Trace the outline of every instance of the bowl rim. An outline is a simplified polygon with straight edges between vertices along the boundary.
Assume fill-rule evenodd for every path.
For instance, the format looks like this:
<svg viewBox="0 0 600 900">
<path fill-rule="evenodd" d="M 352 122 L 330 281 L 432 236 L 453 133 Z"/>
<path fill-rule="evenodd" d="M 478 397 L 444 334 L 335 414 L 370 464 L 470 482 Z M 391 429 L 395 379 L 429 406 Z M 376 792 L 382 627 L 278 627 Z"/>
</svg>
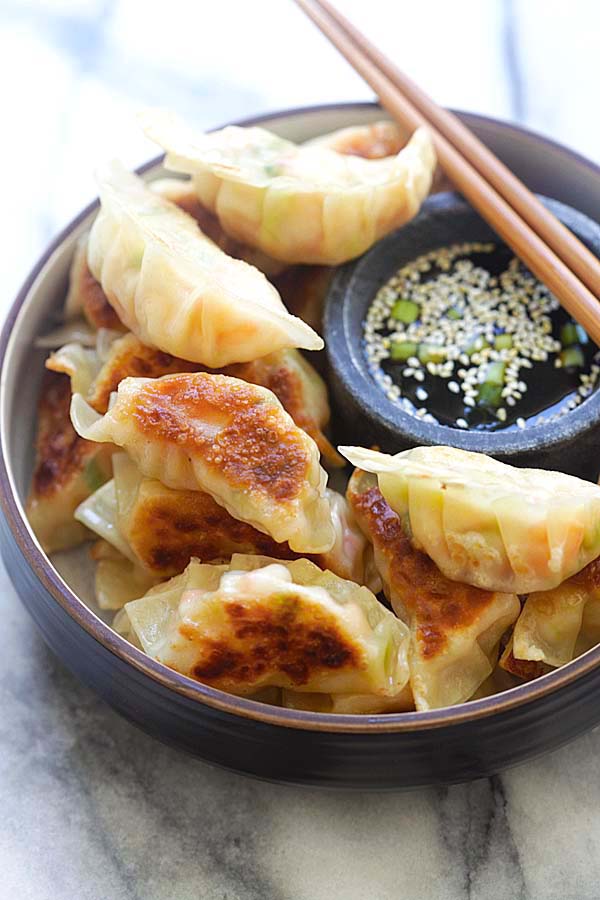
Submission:
<svg viewBox="0 0 600 900">
<path fill-rule="evenodd" d="M 163 687 L 204 707 L 252 720 L 259 725 L 272 725 L 308 731 L 354 734 L 358 733 L 391 734 L 448 727 L 472 722 L 525 705 L 567 686 L 600 665 L 600 645 L 569 663 L 535 680 L 488 697 L 436 710 L 368 715 L 322 713 L 280 708 L 226 693 L 180 674 L 151 658 L 128 642 L 95 614 L 62 579 L 36 541 L 13 493 L 8 467 L 4 429 L 0 435 L 0 506 L 18 548 L 35 576 L 63 610 L 95 640 L 121 660 Z M 0 336 L 0 386 L 4 385 L 6 357 L 14 325 L 36 279 L 59 247 L 100 206 L 96 197 L 54 239 L 32 268 L 6 315 Z M 243 126 L 260 125 L 276 119 L 318 112 L 355 111 L 374 111 L 381 108 L 376 102 L 363 101 L 314 105 L 281 110 L 237 120 L 234 124 Z M 522 127 L 479 114 L 461 113 L 466 119 L 497 127 L 550 147 L 600 177 L 600 166 L 554 141 Z M 159 155 L 135 170 L 142 174 L 160 165 L 163 156 Z"/>
</svg>

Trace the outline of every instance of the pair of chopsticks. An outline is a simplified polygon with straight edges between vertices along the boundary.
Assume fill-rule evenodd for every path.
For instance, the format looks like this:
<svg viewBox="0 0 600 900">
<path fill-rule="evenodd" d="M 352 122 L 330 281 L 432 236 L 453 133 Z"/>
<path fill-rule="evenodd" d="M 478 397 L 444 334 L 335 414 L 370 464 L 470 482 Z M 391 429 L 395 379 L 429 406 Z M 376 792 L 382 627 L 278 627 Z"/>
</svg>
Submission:
<svg viewBox="0 0 600 900">
<path fill-rule="evenodd" d="M 577 322 L 582 325 L 596 344 L 600 345 L 600 262 L 523 184 L 456 116 L 439 106 L 402 72 L 327 0 L 295 0 L 302 9 L 378 95 L 381 103 L 399 123 L 411 130 L 423 125 L 427 126 L 432 136 L 440 165 L 456 187 L 535 275 L 545 284 Z"/>
</svg>

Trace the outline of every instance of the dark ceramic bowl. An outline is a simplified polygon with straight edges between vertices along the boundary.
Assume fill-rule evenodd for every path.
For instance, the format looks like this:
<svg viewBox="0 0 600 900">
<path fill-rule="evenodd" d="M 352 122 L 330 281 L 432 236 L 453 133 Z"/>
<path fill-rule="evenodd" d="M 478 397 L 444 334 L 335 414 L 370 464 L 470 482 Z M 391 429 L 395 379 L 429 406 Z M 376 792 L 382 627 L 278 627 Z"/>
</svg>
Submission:
<svg viewBox="0 0 600 900">
<path fill-rule="evenodd" d="M 559 670 L 497 696 L 432 712 L 366 716 L 330 715 L 280 709 L 234 697 L 184 677 L 155 662 L 112 631 L 92 609 L 85 605 L 41 550 L 22 511 L 31 471 L 36 402 L 45 354 L 33 349 L 34 338 L 46 329 L 63 300 L 69 266 L 75 243 L 98 209 L 96 203 L 84 211 L 50 246 L 24 285 L 11 310 L 0 340 L 0 499 L 4 515 L 0 519 L 3 560 L 25 605 L 50 647 L 79 678 L 99 693 L 111 706 L 147 732 L 206 761 L 269 780 L 330 787 L 386 789 L 457 782 L 485 776 L 559 746 L 600 722 L 600 647 Z M 529 133 L 489 119 L 466 115 L 462 117 L 532 188 L 569 200 L 592 216 L 600 212 L 600 170 L 561 147 Z M 376 120 L 382 112 L 372 104 L 351 104 L 282 113 L 268 118 L 268 126 L 293 139 L 305 139 L 342 126 Z M 367 429 L 357 430 L 356 440 L 367 444 L 369 436 Z M 159 160 L 144 167 L 148 174 L 159 174 Z"/>
<path fill-rule="evenodd" d="M 370 374 L 363 348 L 363 324 L 369 307 L 380 287 L 388 281 L 401 266 L 430 251 L 456 243 L 498 241 L 497 235 L 458 194 L 442 193 L 428 199 L 417 217 L 401 229 L 385 237 L 359 259 L 340 268 L 331 285 L 325 311 L 324 331 L 329 367 L 329 380 L 335 406 L 340 417 L 337 436 L 339 443 L 362 443 L 356 439 L 356 423 L 360 422 L 361 433 L 368 433 L 371 442 L 392 453 L 419 445 L 451 445 L 459 448 L 488 454 L 511 464 L 560 470 L 595 481 L 600 469 L 600 391 L 596 390 L 582 403 L 556 421 L 531 425 L 524 429 L 501 430 L 491 433 L 453 428 L 420 420 L 389 400 Z M 600 226 L 589 217 L 558 201 L 540 197 L 543 203 L 596 254 L 600 257 Z"/>
</svg>

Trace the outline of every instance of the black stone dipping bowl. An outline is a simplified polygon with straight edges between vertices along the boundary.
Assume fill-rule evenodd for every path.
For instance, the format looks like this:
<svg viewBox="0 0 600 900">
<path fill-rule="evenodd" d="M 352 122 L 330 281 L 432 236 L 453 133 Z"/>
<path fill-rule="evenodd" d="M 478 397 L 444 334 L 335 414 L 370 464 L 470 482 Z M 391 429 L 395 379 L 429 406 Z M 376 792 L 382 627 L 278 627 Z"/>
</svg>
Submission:
<svg viewBox="0 0 600 900">
<path fill-rule="evenodd" d="M 471 451 L 482 452 L 514 465 L 558 470 L 596 481 L 600 468 L 600 390 L 596 390 L 580 404 L 555 421 L 529 425 L 525 429 L 490 432 L 466 430 L 425 422 L 406 412 L 389 400 L 370 374 L 363 348 L 363 327 L 368 309 L 378 291 L 400 267 L 430 251 L 457 243 L 501 241 L 490 227 L 457 193 L 442 193 L 428 199 L 417 216 L 405 226 L 384 238 L 359 259 L 345 265 L 335 275 L 326 301 L 324 327 L 329 369 L 329 382 L 337 418 L 335 437 L 338 443 L 365 446 L 376 445 L 385 452 L 393 453 L 419 445 L 448 445 Z M 560 202 L 538 195 L 540 200 L 596 255 L 600 257 L 600 226 L 587 216 Z"/>
</svg>

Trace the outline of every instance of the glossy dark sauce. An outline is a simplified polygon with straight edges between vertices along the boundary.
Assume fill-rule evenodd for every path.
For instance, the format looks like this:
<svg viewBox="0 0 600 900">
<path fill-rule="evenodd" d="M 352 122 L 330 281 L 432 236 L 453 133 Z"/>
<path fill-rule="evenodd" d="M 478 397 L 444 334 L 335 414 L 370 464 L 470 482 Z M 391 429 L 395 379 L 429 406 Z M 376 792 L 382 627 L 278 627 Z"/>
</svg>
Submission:
<svg viewBox="0 0 600 900">
<path fill-rule="evenodd" d="M 420 381 L 403 373 L 407 366 L 406 361 L 398 362 L 388 358 L 379 363 L 381 371 L 392 379 L 393 384 L 401 388 L 401 399 L 397 401 L 401 408 L 416 415 L 424 409 L 441 424 L 457 428 L 460 418 L 472 430 L 491 432 L 508 429 L 513 430 L 548 421 L 567 412 L 584 400 L 581 376 L 592 374 L 592 366 L 600 362 L 599 348 L 580 331 L 583 341 L 578 344 L 583 356 L 583 365 L 556 368 L 555 361 L 561 353 L 549 352 L 547 360 L 532 362 L 532 368 L 521 368 L 518 378 L 527 386 L 514 406 L 505 405 L 506 417 L 503 421 L 499 420 L 494 409 L 478 403 L 474 407 L 465 405 L 463 393 L 450 393 L 448 382 L 456 379 L 455 375 L 445 378 L 422 369 L 424 379 Z M 489 272 L 491 276 L 498 276 L 505 271 L 514 254 L 506 245 L 497 245 L 492 252 L 474 252 L 460 257 Z M 574 321 L 561 306 L 549 313 L 552 326 L 552 336 L 560 341 L 562 327 Z M 433 264 L 431 271 L 422 276 L 421 283 L 433 281 L 442 271 Z M 390 336 L 394 331 L 390 328 L 379 331 L 383 336 Z M 503 330 L 494 325 L 495 337 Z M 428 398 L 418 397 L 425 389 Z M 589 392 L 597 389 L 595 383 Z M 457 362 L 456 369 L 463 365 Z M 591 375 L 592 382 L 597 376 Z"/>
</svg>

